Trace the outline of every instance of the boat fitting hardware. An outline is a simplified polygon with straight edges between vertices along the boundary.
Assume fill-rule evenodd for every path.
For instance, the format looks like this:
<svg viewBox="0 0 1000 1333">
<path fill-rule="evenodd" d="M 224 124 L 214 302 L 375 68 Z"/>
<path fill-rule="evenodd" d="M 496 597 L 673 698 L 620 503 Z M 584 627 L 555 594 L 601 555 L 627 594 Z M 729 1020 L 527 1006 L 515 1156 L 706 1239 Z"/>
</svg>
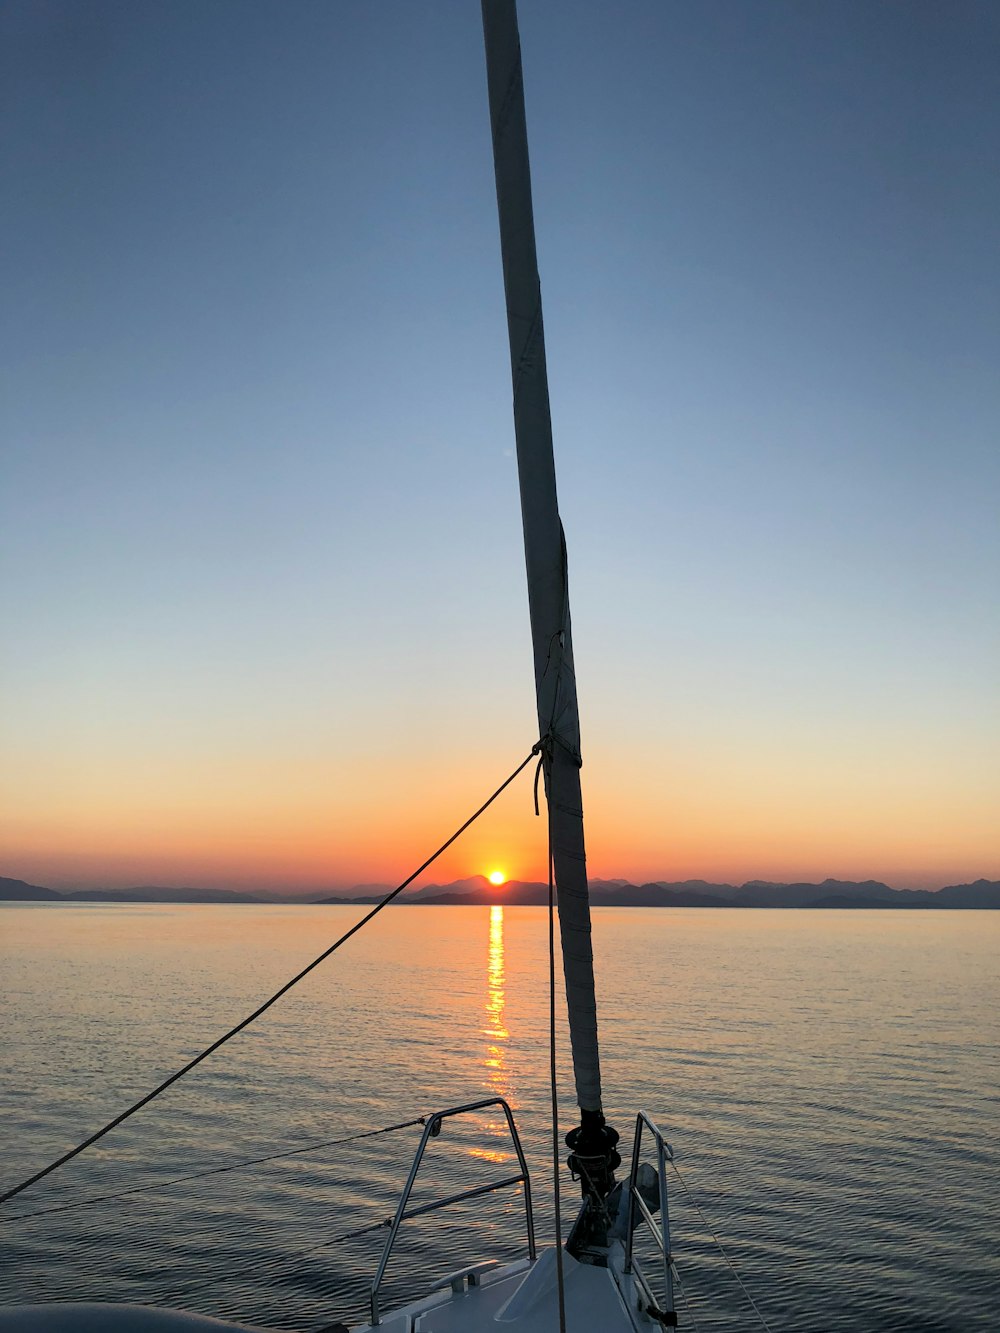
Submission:
<svg viewBox="0 0 1000 1333">
<path fill-rule="evenodd" d="M 404 1221 L 467 1199 L 480 1196 L 523 1183 L 529 1258 L 533 1263 L 537 1256 L 528 1167 L 510 1107 L 504 1098 L 494 1097 L 450 1108 L 426 1117 L 424 1129 L 405 1185 L 370 1289 L 371 1325 L 377 1327 L 381 1323 L 378 1295 L 399 1228 Z M 429 1140 L 439 1135 L 444 1119 L 496 1106 L 503 1110 L 520 1169 L 519 1173 L 488 1184 L 468 1189 L 408 1210 L 407 1204 Z M 478 1275 L 490 1265 L 478 1264 L 450 1276 L 438 1286 L 459 1284 L 455 1290 L 460 1292 L 463 1278 L 467 1277 L 470 1287 L 478 1284 Z"/>
<path fill-rule="evenodd" d="M 632 1273 L 646 1297 L 648 1312 L 666 1326 L 676 1326 L 677 1319 L 674 1307 L 673 1281 L 666 1176 L 666 1164 L 673 1159 L 673 1152 L 656 1125 L 643 1111 L 637 1113 L 631 1170 L 626 1198 L 627 1208 L 625 1223 L 625 1252 L 624 1273 Z M 659 1310 L 654 1293 L 633 1252 L 634 1231 L 640 1221 L 644 1221 L 651 1231 L 662 1256 L 664 1289 L 666 1310 Z M 638 1183 L 641 1141 L 644 1127 L 652 1134 L 657 1150 L 657 1175 L 660 1222 L 659 1225 L 649 1208 Z"/>
</svg>

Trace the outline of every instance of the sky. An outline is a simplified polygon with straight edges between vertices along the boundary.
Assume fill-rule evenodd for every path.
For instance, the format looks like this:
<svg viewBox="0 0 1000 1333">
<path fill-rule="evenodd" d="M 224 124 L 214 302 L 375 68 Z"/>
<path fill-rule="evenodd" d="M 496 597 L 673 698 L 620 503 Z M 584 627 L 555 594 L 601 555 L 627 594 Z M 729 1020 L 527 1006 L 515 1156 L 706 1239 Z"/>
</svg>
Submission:
<svg viewBox="0 0 1000 1333">
<path fill-rule="evenodd" d="M 480 15 L 476 0 L 87 0 L 8 0 L 0 12 L 0 278 L 0 873 L 59 888 L 159 884 L 300 890 L 399 880 L 422 861 L 527 754 L 535 738 L 534 700 Z M 1000 174 L 1000 10 L 992 3 L 592 0 L 522 4 L 521 31 L 560 502 L 568 538 L 590 874 L 642 880 L 876 878 L 907 888 L 1000 877 L 1000 447 Z M 499 868 L 516 879 L 542 878 L 546 853 L 526 774 L 425 878 L 442 881 Z"/>
</svg>

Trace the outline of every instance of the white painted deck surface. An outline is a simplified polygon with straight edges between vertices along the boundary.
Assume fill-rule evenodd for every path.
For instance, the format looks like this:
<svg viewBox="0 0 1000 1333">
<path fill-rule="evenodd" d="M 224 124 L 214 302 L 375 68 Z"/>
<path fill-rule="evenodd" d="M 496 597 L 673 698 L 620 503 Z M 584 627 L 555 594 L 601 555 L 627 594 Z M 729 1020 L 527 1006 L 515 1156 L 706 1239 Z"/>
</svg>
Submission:
<svg viewBox="0 0 1000 1333">
<path fill-rule="evenodd" d="M 543 1250 L 534 1266 L 523 1260 L 482 1275 L 481 1284 L 456 1294 L 448 1288 L 384 1316 L 378 1328 L 384 1333 L 536 1333 L 553 1333 L 559 1329 L 555 1250 Z M 564 1281 L 567 1333 L 634 1333 L 638 1330 L 658 1328 L 646 1315 L 627 1311 L 610 1270 L 580 1263 L 564 1252 Z M 370 1333 L 371 1324 L 354 1333 Z"/>
</svg>

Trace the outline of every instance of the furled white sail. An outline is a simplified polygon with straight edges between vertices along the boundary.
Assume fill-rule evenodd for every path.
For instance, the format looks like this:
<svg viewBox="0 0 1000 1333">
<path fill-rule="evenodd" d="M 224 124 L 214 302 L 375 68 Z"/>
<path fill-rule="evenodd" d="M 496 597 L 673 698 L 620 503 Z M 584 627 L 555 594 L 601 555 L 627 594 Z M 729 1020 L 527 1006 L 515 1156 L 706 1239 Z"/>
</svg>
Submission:
<svg viewBox="0 0 1000 1333">
<path fill-rule="evenodd" d="M 565 543 L 557 503 L 539 277 L 537 267 L 518 30 L 513 0 L 483 0 L 488 82 L 513 385 L 513 404 L 533 644 L 539 733 L 550 741 L 551 761 L 547 773 L 560 927 L 577 1094 L 582 1111 L 601 1112 L 601 1092 L 589 901 L 585 856 L 580 775 L 580 734 L 570 624 Z"/>
</svg>

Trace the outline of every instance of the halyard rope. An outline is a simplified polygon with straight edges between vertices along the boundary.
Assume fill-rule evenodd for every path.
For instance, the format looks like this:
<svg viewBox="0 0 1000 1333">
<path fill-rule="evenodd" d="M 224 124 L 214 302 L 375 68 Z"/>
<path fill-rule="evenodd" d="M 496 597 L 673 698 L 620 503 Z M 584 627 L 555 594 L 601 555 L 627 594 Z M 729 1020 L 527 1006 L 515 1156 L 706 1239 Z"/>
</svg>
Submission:
<svg viewBox="0 0 1000 1333">
<path fill-rule="evenodd" d="M 549 1049 L 553 1162 L 553 1198 L 559 1327 L 559 1333 L 566 1333 L 565 1301 L 560 1201 L 561 1149 L 559 1126 L 556 1045 L 556 997 L 554 923 L 554 901 L 555 897 L 552 823 L 552 804 L 550 799 L 547 804 L 548 852 L 548 926 L 549 978 Z M 535 792 L 536 814 L 538 810 L 538 777 L 546 760 L 551 762 L 550 751 L 546 749 L 548 737 L 541 742 L 539 764 L 535 777 Z"/>
<path fill-rule="evenodd" d="M 0 1194 L 0 1203 L 6 1202 L 73 1159 L 149 1103 L 258 1018 L 307 975 L 366 925 L 420 875 L 471 826 L 515 779 L 540 751 L 540 743 L 536 743 L 526 757 L 496 790 L 425 862 L 394 889 L 387 894 L 358 922 L 250 1014 L 139 1100 L 80 1143 L 18 1184 Z"/>
</svg>

